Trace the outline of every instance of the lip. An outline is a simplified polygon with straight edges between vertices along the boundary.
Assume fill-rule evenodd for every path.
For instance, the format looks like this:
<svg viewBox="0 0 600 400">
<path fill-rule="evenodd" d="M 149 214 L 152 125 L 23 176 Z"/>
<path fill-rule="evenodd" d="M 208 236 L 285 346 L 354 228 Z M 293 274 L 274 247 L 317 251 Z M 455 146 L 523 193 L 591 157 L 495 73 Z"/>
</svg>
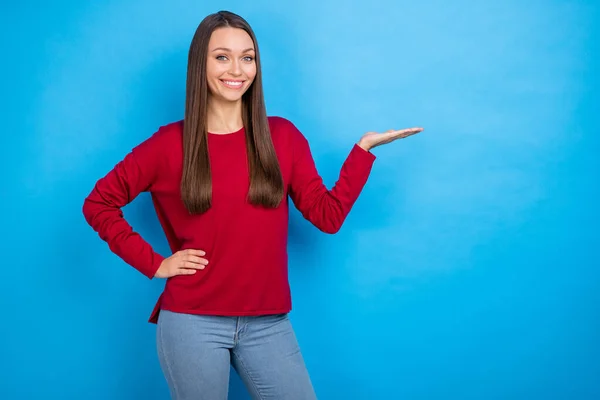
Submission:
<svg viewBox="0 0 600 400">
<path fill-rule="evenodd" d="M 225 80 L 220 79 L 220 82 L 227 88 L 234 90 L 240 90 L 244 85 L 243 83 L 246 81 L 242 80 L 229 80 L 229 79 L 226 81 L 233 82 L 241 82 L 242 84 L 238 86 L 234 86 L 228 85 L 225 81 Z"/>
</svg>

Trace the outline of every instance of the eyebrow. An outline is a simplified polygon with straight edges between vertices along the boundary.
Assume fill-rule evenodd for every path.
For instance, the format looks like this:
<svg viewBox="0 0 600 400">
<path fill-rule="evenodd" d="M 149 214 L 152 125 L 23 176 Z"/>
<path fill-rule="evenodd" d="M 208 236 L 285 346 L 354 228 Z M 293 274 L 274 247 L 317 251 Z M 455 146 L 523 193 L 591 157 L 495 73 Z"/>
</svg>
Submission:
<svg viewBox="0 0 600 400">
<path fill-rule="evenodd" d="M 212 50 L 212 52 L 218 51 L 219 50 L 228 52 L 232 52 L 232 50 L 228 48 L 220 47 Z M 244 53 L 251 51 L 255 51 L 254 48 L 248 48 L 244 50 L 241 52 Z"/>
</svg>

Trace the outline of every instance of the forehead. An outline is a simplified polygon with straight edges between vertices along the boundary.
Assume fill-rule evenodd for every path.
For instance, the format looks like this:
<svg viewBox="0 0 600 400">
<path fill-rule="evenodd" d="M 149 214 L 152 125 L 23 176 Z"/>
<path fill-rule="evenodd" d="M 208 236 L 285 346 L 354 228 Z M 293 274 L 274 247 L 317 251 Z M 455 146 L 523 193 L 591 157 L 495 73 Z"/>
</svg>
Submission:
<svg viewBox="0 0 600 400">
<path fill-rule="evenodd" d="M 235 52 L 250 48 L 255 48 L 252 39 L 248 33 L 242 29 L 227 27 L 214 30 L 209 41 L 209 51 L 219 47 L 228 48 Z"/>
</svg>

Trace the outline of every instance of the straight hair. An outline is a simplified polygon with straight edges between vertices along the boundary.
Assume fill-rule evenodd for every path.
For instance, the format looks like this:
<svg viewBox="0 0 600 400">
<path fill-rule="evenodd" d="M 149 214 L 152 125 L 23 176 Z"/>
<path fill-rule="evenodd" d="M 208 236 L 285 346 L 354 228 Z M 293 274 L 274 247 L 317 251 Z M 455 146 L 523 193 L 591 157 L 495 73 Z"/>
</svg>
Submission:
<svg viewBox="0 0 600 400">
<path fill-rule="evenodd" d="M 245 132 L 250 180 L 250 185 L 247 200 L 252 204 L 269 208 L 277 208 L 283 199 L 284 184 L 279 164 L 271 136 L 265 107 L 258 44 L 254 33 L 250 26 L 242 17 L 227 11 L 220 11 L 206 17 L 199 25 L 192 40 L 189 51 L 186 88 L 185 111 L 183 127 L 183 170 L 180 188 L 183 203 L 190 214 L 201 214 L 210 209 L 212 196 L 212 178 L 209 160 L 208 144 L 207 116 L 209 91 L 207 80 L 208 43 L 214 30 L 226 27 L 242 29 L 247 32 L 252 39 L 255 49 L 256 75 L 254 80 L 242 97 L 242 116 Z"/>
</svg>

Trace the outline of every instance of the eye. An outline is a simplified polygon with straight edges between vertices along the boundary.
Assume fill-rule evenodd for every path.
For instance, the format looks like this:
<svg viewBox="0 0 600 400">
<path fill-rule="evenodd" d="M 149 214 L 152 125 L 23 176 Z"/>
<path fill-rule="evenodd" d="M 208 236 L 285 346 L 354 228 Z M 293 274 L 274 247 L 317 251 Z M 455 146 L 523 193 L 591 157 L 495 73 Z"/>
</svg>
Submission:
<svg viewBox="0 0 600 400">
<path fill-rule="evenodd" d="M 220 61 L 224 61 L 228 58 L 224 55 L 220 55 L 215 58 Z"/>
<path fill-rule="evenodd" d="M 246 61 L 251 62 L 255 59 L 251 56 L 245 56 L 244 59 Z"/>
</svg>

